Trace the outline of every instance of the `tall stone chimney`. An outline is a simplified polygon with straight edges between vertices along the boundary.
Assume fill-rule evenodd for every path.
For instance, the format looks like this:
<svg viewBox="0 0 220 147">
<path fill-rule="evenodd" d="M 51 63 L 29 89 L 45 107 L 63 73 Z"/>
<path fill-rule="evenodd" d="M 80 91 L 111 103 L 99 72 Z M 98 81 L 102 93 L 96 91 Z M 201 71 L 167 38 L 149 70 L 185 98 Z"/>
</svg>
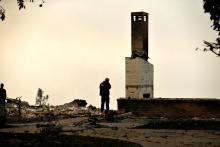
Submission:
<svg viewBox="0 0 220 147">
<path fill-rule="evenodd" d="M 126 91 L 126 98 L 135 98 L 139 99 L 146 98 L 153 98 L 153 88 L 154 90 L 153 81 L 154 69 L 153 64 L 149 63 L 148 60 L 148 13 L 142 12 L 132 12 L 131 15 L 131 53 L 132 51 L 131 57 L 127 57 L 125 58 L 126 62 L 126 87 L 125 85 Z"/>
<path fill-rule="evenodd" d="M 136 57 L 140 57 L 144 59 L 144 60 L 148 60 L 148 13 L 142 12 L 132 12 L 131 15 L 131 41 L 132 57 L 134 58 Z"/>
</svg>

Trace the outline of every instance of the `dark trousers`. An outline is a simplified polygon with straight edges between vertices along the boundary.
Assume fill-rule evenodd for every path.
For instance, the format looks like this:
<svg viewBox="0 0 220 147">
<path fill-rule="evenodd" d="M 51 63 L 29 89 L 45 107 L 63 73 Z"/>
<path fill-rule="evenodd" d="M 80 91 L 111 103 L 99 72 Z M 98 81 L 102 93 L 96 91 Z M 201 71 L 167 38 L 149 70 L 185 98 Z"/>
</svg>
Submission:
<svg viewBox="0 0 220 147">
<path fill-rule="evenodd" d="M 105 111 L 104 110 L 104 106 L 106 103 L 106 110 L 109 110 L 109 96 L 102 96 L 101 99 L 101 112 Z"/>
<path fill-rule="evenodd" d="M 6 122 L 6 113 L 5 104 L 0 104 L 0 127 L 4 126 Z"/>
</svg>

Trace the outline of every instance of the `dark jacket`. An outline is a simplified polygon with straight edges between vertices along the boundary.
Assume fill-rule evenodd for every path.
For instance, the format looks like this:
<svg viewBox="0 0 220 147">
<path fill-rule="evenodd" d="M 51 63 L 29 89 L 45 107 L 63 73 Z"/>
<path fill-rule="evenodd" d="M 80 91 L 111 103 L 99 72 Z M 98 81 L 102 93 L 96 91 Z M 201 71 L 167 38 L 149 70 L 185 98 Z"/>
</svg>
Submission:
<svg viewBox="0 0 220 147">
<path fill-rule="evenodd" d="M 6 96 L 6 90 L 2 88 L 0 88 L 0 104 L 5 104 Z"/>
<path fill-rule="evenodd" d="M 111 86 L 109 82 L 108 81 L 104 81 L 100 84 L 99 88 L 100 86 L 100 95 L 103 96 L 109 96 L 110 92 L 109 91 L 111 88 Z"/>
</svg>

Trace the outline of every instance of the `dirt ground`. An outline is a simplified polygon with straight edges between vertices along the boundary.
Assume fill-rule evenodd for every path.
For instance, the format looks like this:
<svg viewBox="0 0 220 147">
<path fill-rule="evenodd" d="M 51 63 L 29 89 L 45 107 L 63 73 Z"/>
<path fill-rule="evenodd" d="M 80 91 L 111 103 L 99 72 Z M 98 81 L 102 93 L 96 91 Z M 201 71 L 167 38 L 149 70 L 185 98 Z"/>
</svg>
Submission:
<svg viewBox="0 0 220 147">
<path fill-rule="evenodd" d="M 20 142 L 20 145 L 28 146 L 27 141 L 25 145 L 23 140 L 29 136 L 27 140 L 31 140 L 28 145 L 33 144 L 33 139 L 30 138 L 35 138 L 35 146 L 37 142 L 42 142 L 42 140 L 36 140 L 37 134 L 40 139 L 39 135 L 43 135 L 47 137 L 52 135 L 53 136 L 43 142 L 50 145 L 49 140 L 56 140 L 61 143 L 63 139 L 61 138 L 68 138 L 68 136 L 78 139 L 66 139 L 69 144 L 65 144 L 65 141 L 62 142 L 66 145 L 85 146 L 142 146 L 147 147 L 151 146 L 158 147 L 164 146 L 162 147 L 184 146 L 189 147 L 193 146 L 200 147 L 208 147 L 206 146 L 220 147 L 220 130 L 214 130 L 216 129 L 208 130 L 199 129 L 195 130 L 191 129 L 184 130 L 178 129 L 156 129 L 138 128 L 137 126 L 143 125 L 147 118 L 133 117 L 128 117 L 120 119 L 116 121 L 111 122 L 104 120 L 99 120 L 99 118 L 91 119 L 87 117 L 77 117 L 75 118 L 63 119 L 55 121 L 49 123 L 45 122 L 27 123 L 8 123 L 5 128 L 0 128 L 0 142 L 4 144 L 17 145 L 19 144 L 14 144 Z M 51 126 L 47 124 L 55 124 Z M 18 137 L 23 135 L 23 137 Z M 21 133 L 23 134 L 16 134 Z"/>
</svg>

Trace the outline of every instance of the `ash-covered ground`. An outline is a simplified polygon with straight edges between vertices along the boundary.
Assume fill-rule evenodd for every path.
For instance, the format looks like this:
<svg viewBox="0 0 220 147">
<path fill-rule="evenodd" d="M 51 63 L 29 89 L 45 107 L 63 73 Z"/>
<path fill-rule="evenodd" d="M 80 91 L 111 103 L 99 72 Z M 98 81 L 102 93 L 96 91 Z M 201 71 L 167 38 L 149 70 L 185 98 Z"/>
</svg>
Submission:
<svg viewBox="0 0 220 147">
<path fill-rule="evenodd" d="M 20 116 L 16 108 L 7 110 L 7 122 L 0 130 L 0 146 L 6 145 L 17 146 L 46 146 L 50 145 L 61 146 L 106 146 L 104 147 L 113 146 L 168 146 L 166 147 L 175 146 L 220 146 L 220 120 L 215 118 L 211 119 L 202 119 L 198 118 L 186 119 L 170 119 L 161 117 L 159 118 L 149 118 L 136 115 L 130 112 L 122 113 L 115 111 L 109 111 L 111 112 L 101 114 L 100 110 L 90 105 L 88 107 L 76 105 L 72 103 L 68 103 L 60 106 L 44 107 L 32 107 L 22 108 Z"/>
</svg>

